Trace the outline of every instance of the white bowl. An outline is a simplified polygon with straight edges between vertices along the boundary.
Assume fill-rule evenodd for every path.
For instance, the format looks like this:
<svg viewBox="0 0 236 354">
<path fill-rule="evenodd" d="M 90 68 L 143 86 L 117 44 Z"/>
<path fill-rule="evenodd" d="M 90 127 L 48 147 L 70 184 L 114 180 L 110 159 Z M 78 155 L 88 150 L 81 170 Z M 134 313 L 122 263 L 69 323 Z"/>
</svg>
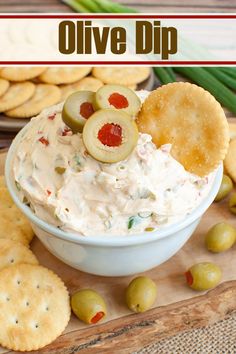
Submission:
<svg viewBox="0 0 236 354">
<path fill-rule="evenodd" d="M 220 165 L 215 174 L 213 185 L 208 195 L 194 211 L 179 222 L 153 232 L 146 232 L 136 235 L 107 237 L 107 235 L 99 235 L 95 237 L 86 237 L 81 235 L 65 232 L 47 223 L 36 216 L 29 207 L 22 203 L 19 199 L 17 189 L 15 185 L 12 170 L 13 159 L 21 136 L 25 130 L 29 128 L 29 123 L 17 136 L 14 140 L 9 150 L 6 162 L 5 173 L 7 186 L 12 197 L 16 204 L 29 220 L 35 233 L 49 251 L 63 262 L 75 268 L 88 273 L 105 276 L 124 276 L 146 271 L 157 266 L 166 261 L 176 253 L 185 243 L 190 237 L 199 223 L 202 216 L 213 201 L 217 193 L 221 183 L 223 171 L 222 165 Z"/>
</svg>

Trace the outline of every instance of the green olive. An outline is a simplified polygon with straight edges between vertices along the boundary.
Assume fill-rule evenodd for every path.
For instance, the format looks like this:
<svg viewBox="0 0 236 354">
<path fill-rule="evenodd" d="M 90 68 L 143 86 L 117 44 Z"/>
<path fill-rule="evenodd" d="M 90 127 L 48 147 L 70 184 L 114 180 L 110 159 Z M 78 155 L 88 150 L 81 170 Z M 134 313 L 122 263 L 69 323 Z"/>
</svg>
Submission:
<svg viewBox="0 0 236 354">
<path fill-rule="evenodd" d="M 131 311 L 138 312 L 143 312 L 147 310 L 152 306 L 155 301 L 157 293 L 157 288 L 155 283 L 149 278 L 144 276 L 140 276 L 132 280 L 126 290 L 126 301 L 127 305 Z"/>
<path fill-rule="evenodd" d="M 62 175 L 63 174 L 65 174 L 63 173 L 67 170 L 65 169 L 67 168 L 58 166 L 56 167 L 55 168 L 55 172 Z"/>
<path fill-rule="evenodd" d="M 105 85 L 99 88 L 95 94 L 95 107 L 98 109 L 115 109 L 126 112 L 128 114 L 134 116 L 137 114 L 141 106 L 141 102 L 139 98 L 134 91 L 127 87 L 119 85 Z"/>
<path fill-rule="evenodd" d="M 191 288 L 198 291 L 202 291 L 207 290 L 213 288 L 218 285 L 221 279 L 222 274 L 220 268 L 216 265 L 212 263 L 207 262 L 203 262 L 192 266 L 185 274 L 187 283 Z"/>
<path fill-rule="evenodd" d="M 230 195 L 229 205 L 230 211 L 234 214 L 236 214 L 236 193 L 232 193 L 231 197 Z"/>
<path fill-rule="evenodd" d="M 147 232 L 151 232 L 155 230 L 155 228 L 151 227 L 146 227 L 145 230 Z"/>
<path fill-rule="evenodd" d="M 107 163 L 114 163 L 126 159 L 131 153 L 136 146 L 139 136 L 137 125 L 131 116 L 124 112 L 111 109 L 101 109 L 103 110 L 96 111 L 85 123 L 83 131 L 83 142 L 90 155 L 96 160 Z"/>
<path fill-rule="evenodd" d="M 71 300 L 71 306 L 72 310 L 77 317 L 84 322 L 88 324 L 95 324 L 104 317 L 107 313 L 106 305 L 103 299 L 96 291 L 89 289 L 82 289 L 72 295 Z"/>
<path fill-rule="evenodd" d="M 233 188 L 233 183 L 230 177 L 224 174 L 222 180 L 220 187 L 220 188 L 215 199 L 216 202 L 220 201 L 226 197 L 230 192 Z"/>
<path fill-rule="evenodd" d="M 205 241 L 207 249 L 212 252 L 217 253 L 222 252 L 227 250 L 233 246 L 236 240 L 236 229 L 227 223 L 222 222 L 215 225 L 207 232 Z"/>
<path fill-rule="evenodd" d="M 71 128 L 74 133 L 83 132 L 83 127 L 88 118 L 94 113 L 93 103 L 94 101 L 94 92 L 90 91 L 79 91 L 71 94 L 66 100 L 63 107 L 62 114 L 62 118 L 65 124 L 70 128 Z"/>
</svg>

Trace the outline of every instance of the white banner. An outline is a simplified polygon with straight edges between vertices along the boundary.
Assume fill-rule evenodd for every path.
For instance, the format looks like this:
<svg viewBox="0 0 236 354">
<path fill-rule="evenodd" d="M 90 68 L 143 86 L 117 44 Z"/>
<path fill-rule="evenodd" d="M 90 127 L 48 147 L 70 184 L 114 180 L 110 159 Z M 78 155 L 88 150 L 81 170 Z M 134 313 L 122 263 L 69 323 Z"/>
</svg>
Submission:
<svg viewBox="0 0 236 354">
<path fill-rule="evenodd" d="M 173 15 L 134 14 L 100 15 L 82 14 L 78 15 L 72 14 L 41 14 L 37 15 L 21 14 L 1 14 L 0 19 L 0 65 L 23 64 L 100 64 L 151 64 L 186 64 L 195 65 L 213 64 L 217 65 L 236 64 L 236 15 L 225 14 Z"/>
</svg>

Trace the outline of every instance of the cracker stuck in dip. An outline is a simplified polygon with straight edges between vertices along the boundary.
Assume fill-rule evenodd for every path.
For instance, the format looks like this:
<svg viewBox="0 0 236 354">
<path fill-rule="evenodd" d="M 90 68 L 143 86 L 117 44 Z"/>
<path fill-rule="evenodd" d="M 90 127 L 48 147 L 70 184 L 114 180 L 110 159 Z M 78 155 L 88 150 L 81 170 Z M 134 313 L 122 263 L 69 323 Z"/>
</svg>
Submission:
<svg viewBox="0 0 236 354">
<path fill-rule="evenodd" d="M 97 236 L 101 235 L 114 236 L 124 236 L 162 228 L 173 223 L 181 220 L 201 203 L 208 193 L 212 185 L 214 172 L 203 178 L 194 175 L 185 170 L 183 166 L 171 156 L 171 144 L 166 144 L 157 148 L 149 134 L 139 133 L 137 145 L 125 160 L 114 163 L 103 163 L 96 160 L 86 152 L 81 133 L 73 134 L 63 121 L 61 115 L 62 103 L 43 111 L 40 115 L 32 120 L 21 139 L 14 162 L 14 174 L 21 197 L 32 209 L 39 218 L 64 230 L 78 233 L 87 236 Z M 141 91 L 138 95 L 142 101 L 148 96 L 148 92 Z"/>
</svg>

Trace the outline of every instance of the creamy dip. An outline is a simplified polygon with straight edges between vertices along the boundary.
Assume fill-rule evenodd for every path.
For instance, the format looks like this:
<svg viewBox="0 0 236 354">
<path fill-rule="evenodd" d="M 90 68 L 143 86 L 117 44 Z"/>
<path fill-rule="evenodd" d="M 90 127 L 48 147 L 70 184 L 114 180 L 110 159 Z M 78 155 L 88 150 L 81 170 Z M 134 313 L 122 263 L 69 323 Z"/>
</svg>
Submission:
<svg viewBox="0 0 236 354">
<path fill-rule="evenodd" d="M 85 236 L 114 235 L 124 235 L 138 233 L 148 230 L 157 229 L 181 220 L 197 206 L 209 192 L 213 179 L 212 174 L 202 179 L 186 171 L 183 166 L 170 155 L 171 145 L 164 145 L 157 149 L 153 143 L 150 135 L 140 133 L 137 146 L 129 157 L 125 160 L 117 163 L 107 164 L 97 161 L 88 154 L 83 143 L 81 134 L 73 134 L 65 125 L 61 117 L 62 103 L 43 111 L 40 115 L 33 119 L 22 137 L 17 150 L 14 163 L 14 174 L 19 193 L 23 201 L 29 205 L 38 217 L 66 231 L 77 232 Z M 142 100 L 149 94 L 142 91 L 140 96 Z M 60 174 L 56 171 L 58 167 L 66 172 Z"/>
</svg>

